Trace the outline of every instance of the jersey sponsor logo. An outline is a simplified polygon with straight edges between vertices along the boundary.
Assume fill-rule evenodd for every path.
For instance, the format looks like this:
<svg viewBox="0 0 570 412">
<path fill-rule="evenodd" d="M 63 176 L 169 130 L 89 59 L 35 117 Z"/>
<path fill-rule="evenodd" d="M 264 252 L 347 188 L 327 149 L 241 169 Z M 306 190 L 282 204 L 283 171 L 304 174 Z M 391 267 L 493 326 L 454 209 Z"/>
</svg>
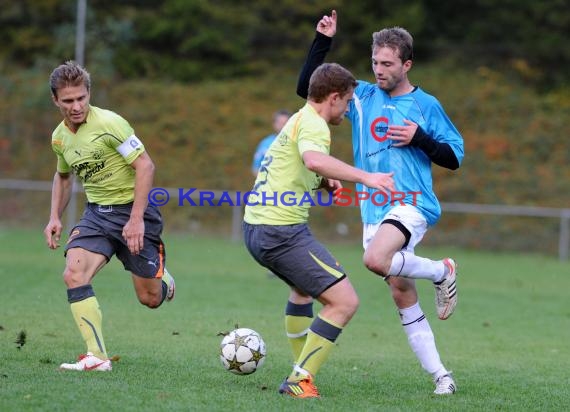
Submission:
<svg viewBox="0 0 570 412">
<path fill-rule="evenodd" d="M 388 126 L 389 120 L 385 117 L 378 117 L 371 123 L 370 129 L 372 136 L 376 141 L 380 142 L 384 142 L 387 138 Z"/>
<path fill-rule="evenodd" d="M 285 132 L 284 134 L 283 132 L 279 134 L 277 138 L 280 145 L 283 146 L 287 145 L 288 143 L 289 137 Z"/>
<path fill-rule="evenodd" d="M 84 183 L 87 183 L 95 174 L 99 172 L 105 168 L 105 160 L 100 161 L 102 162 L 98 162 L 92 163 L 86 162 L 71 166 L 76 175 L 82 179 Z"/>
<path fill-rule="evenodd" d="M 102 159 L 104 155 L 104 151 L 102 149 L 98 149 L 96 150 L 91 152 L 92 157 L 96 160 L 98 160 Z"/>
<path fill-rule="evenodd" d="M 114 174 L 112 172 L 108 172 L 102 175 L 98 175 L 90 180 L 91 183 L 93 184 L 100 183 L 109 178 Z"/>
<path fill-rule="evenodd" d="M 380 149 L 374 152 L 367 152 L 366 155 L 367 158 L 375 156 L 384 151 L 391 149 L 393 146 L 392 142 L 390 142 L 387 146 Z"/>
</svg>

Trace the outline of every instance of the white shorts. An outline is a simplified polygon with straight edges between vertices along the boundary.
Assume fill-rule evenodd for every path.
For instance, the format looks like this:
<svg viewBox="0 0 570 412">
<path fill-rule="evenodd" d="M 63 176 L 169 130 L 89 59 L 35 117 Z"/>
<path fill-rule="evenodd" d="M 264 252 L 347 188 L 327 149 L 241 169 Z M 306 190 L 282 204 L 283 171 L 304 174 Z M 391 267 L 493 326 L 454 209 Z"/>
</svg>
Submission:
<svg viewBox="0 0 570 412">
<path fill-rule="evenodd" d="M 402 249 L 413 253 L 416 245 L 420 242 L 427 231 L 428 227 L 427 221 L 422 214 L 418 211 L 416 207 L 409 205 L 399 205 L 391 209 L 382 222 L 374 224 L 363 224 L 363 246 L 365 250 L 375 235 L 382 223 L 387 219 L 395 220 L 399 222 L 409 231 L 411 236 L 407 245 Z"/>
</svg>

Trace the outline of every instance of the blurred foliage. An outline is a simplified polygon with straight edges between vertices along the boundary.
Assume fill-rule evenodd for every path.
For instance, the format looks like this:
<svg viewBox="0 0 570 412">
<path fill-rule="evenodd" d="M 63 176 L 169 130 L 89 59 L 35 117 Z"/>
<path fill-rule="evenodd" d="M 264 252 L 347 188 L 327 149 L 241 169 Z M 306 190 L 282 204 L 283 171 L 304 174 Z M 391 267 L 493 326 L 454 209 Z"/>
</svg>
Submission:
<svg viewBox="0 0 570 412">
<path fill-rule="evenodd" d="M 316 23 L 322 15 L 334 8 L 339 12 L 339 31 L 335 44 L 338 61 L 350 61 L 352 69 L 364 69 L 369 63 L 371 33 L 383 27 L 397 25 L 408 28 L 414 35 L 416 56 L 424 61 L 448 56 L 470 67 L 475 61 L 496 69 L 508 70 L 528 83 L 548 88 L 566 81 L 570 60 L 569 34 L 570 14 L 567 0 L 459 0 L 446 2 L 431 0 L 410 0 L 398 3 L 379 2 L 375 0 L 332 0 L 299 2 L 294 0 L 126 0 L 118 2 L 87 0 L 86 42 L 88 49 L 86 64 L 92 68 L 110 70 L 126 78 L 148 77 L 188 82 L 258 74 L 276 68 L 296 68 L 305 53 L 305 45 L 312 37 Z M 29 67 L 46 61 L 59 62 L 73 57 L 75 33 L 76 3 L 68 0 L 0 0 L 0 36 L 3 46 L 0 52 L 0 60 L 19 67 Z"/>
<path fill-rule="evenodd" d="M 465 138 L 466 156 L 460 171 L 454 172 L 434 167 L 438 191 L 444 201 L 519 204 L 566 207 L 570 204 L 570 149 L 565 136 L 569 134 L 570 94 L 567 88 L 541 94 L 514 81 L 507 76 L 483 66 L 474 71 L 459 69 L 444 62 L 414 67 L 410 75 L 412 81 L 438 97 Z M 251 180 L 248 169 L 252 153 L 260 138 L 269 133 L 271 113 L 277 108 L 297 109 L 305 102 L 295 94 L 296 73 L 275 70 L 265 75 L 222 81 L 210 80 L 195 84 L 161 81 L 134 80 L 113 82 L 102 81 L 95 73 L 93 77 L 92 104 L 113 109 L 128 119 L 145 143 L 158 166 L 157 185 L 241 190 L 250 186 Z M 49 147 L 51 131 L 61 119 L 49 96 L 46 73 L 31 74 L 27 73 L 13 73 L 0 79 L 5 86 L 0 93 L 0 171 L 3 176 L 39 179 L 50 179 L 53 172 L 54 160 Z M 333 129 L 334 138 L 333 154 L 351 162 L 350 130 L 347 122 Z M 361 72 L 358 77 L 370 79 L 369 73 Z"/>
<path fill-rule="evenodd" d="M 249 167 L 254 149 L 260 138 L 270 133 L 271 115 L 276 108 L 296 110 L 305 102 L 295 95 L 296 76 L 312 39 L 316 22 L 333 7 L 339 12 L 339 31 L 328 59 L 338 61 L 354 71 L 358 78 L 373 80 L 369 68 L 371 32 L 392 24 L 407 27 L 416 37 L 416 63 L 410 74 L 411 81 L 438 97 L 465 138 L 466 158 L 456 173 L 434 167 L 436 191 L 442 201 L 560 207 L 570 207 L 570 149 L 566 138 L 569 134 L 570 102 L 568 33 L 569 12 L 565 1 L 549 0 L 540 2 L 499 0 L 441 2 L 418 0 L 389 5 L 375 1 L 243 1 L 158 0 L 109 2 L 88 0 L 86 64 L 92 75 L 92 105 L 113 109 L 130 121 L 157 165 L 156 186 L 210 189 L 247 190 L 252 184 Z M 48 94 L 47 77 L 55 65 L 74 56 L 76 3 L 62 0 L 0 1 L 0 155 L 0 178 L 52 179 L 56 161 L 49 147 L 51 132 L 61 119 Z M 525 250 L 531 243 L 544 245 L 556 238 L 556 222 L 500 219 L 485 223 L 477 216 L 446 215 L 439 225 L 455 233 L 454 242 L 468 246 L 510 244 Z M 335 219 L 342 219 L 354 234 L 359 232 L 358 214 L 324 210 L 313 213 L 325 236 L 335 236 Z M 333 154 L 351 163 L 350 129 L 347 122 L 333 129 Z M 180 217 L 169 211 L 183 229 L 209 218 L 206 212 L 179 207 L 185 211 Z M 494 235 L 523 227 L 522 235 L 505 242 Z M 37 203 L 36 217 L 48 213 L 44 201 Z M 19 221 L 18 207 L 13 206 L 8 219 Z M 438 230 L 428 238 L 439 242 Z M 9 204 L 5 190 L 2 203 Z"/>
</svg>

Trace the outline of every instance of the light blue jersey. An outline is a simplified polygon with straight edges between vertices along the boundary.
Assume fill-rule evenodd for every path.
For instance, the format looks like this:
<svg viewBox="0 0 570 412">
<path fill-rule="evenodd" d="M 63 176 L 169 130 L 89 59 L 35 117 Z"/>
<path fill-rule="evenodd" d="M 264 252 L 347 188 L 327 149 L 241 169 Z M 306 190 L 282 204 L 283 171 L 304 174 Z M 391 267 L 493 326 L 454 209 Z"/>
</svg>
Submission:
<svg viewBox="0 0 570 412">
<path fill-rule="evenodd" d="M 259 170 L 262 161 L 267 151 L 275 139 L 277 135 L 275 134 L 270 134 L 261 140 L 256 148 L 253 158 L 252 165 L 252 170 L 255 174 Z"/>
<path fill-rule="evenodd" d="M 405 125 L 404 119 L 417 123 L 426 133 L 437 141 L 449 144 L 461 165 L 464 154 L 463 141 L 462 137 L 445 112 L 438 100 L 417 87 L 411 93 L 392 98 L 375 84 L 359 81 L 347 114 L 352 126 L 353 150 L 355 166 L 370 172 L 394 172 L 395 187 L 398 192 L 395 196 L 384 198 L 373 195 L 377 190 L 357 184 L 357 191 L 367 191 L 372 199 L 361 203 L 361 215 L 363 223 L 374 224 L 380 222 L 391 208 L 402 203 L 416 206 L 426 219 L 429 225 L 434 225 L 441 216 L 441 208 L 432 186 L 431 159 L 419 148 L 410 146 L 394 147 L 394 142 L 387 138 L 388 125 Z"/>
</svg>

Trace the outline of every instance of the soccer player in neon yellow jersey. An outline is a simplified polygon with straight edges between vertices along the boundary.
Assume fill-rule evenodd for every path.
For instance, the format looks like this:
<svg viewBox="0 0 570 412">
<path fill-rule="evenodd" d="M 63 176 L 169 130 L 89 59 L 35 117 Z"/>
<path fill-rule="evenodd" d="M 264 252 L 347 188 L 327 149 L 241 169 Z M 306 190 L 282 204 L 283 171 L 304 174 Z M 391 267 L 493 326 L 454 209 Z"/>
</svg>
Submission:
<svg viewBox="0 0 570 412">
<path fill-rule="evenodd" d="M 245 209 L 243 228 L 246 247 L 257 262 L 270 270 L 291 288 L 285 311 L 285 326 L 295 361 L 293 370 L 278 389 L 280 393 L 299 398 L 320 397 L 313 378 L 327 358 L 336 340 L 357 309 L 359 302 L 358 297 L 343 269 L 327 249 L 312 236 L 307 224 L 312 195 L 320 188 L 327 188 L 330 192 L 342 188 L 340 180 L 358 183 L 383 191 L 394 191 L 392 173 L 369 173 L 351 166 L 329 155 L 331 140 L 329 125 L 341 124 L 356 85 L 353 75 L 338 64 L 330 63 L 316 69 L 310 80 L 308 102 L 291 117 L 270 147 L 264 158 Z M 313 319 L 313 302 L 316 298 L 323 306 L 317 317 Z"/>
<path fill-rule="evenodd" d="M 64 117 L 52 135 L 52 148 L 57 158 L 57 169 L 53 180 L 50 219 L 44 231 L 48 248 L 58 248 L 62 230 L 61 217 L 71 197 L 71 172 L 81 179 L 88 202 L 79 223 L 72 229 L 65 247 L 66 266 L 63 275 L 72 314 L 87 347 L 87 352 L 74 363 L 65 363 L 60 366 L 61 370 L 96 371 L 110 371 L 112 366 L 107 354 L 102 332 L 102 315 L 91 282 L 100 269 L 115 255 L 131 273 L 135 291 L 140 302 L 150 308 L 158 308 L 164 300 L 173 300 L 175 289 L 174 280 L 165 267 L 165 249 L 161 237 L 163 222 L 158 208 L 148 204 L 148 193 L 152 186 L 155 167 L 143 144 L 127 121 L 115 113 L 90 105 L 90 75 L 84 68 L 71 60 L 54 69 L 50 77 L 51 98 Z"/>
</svg>

